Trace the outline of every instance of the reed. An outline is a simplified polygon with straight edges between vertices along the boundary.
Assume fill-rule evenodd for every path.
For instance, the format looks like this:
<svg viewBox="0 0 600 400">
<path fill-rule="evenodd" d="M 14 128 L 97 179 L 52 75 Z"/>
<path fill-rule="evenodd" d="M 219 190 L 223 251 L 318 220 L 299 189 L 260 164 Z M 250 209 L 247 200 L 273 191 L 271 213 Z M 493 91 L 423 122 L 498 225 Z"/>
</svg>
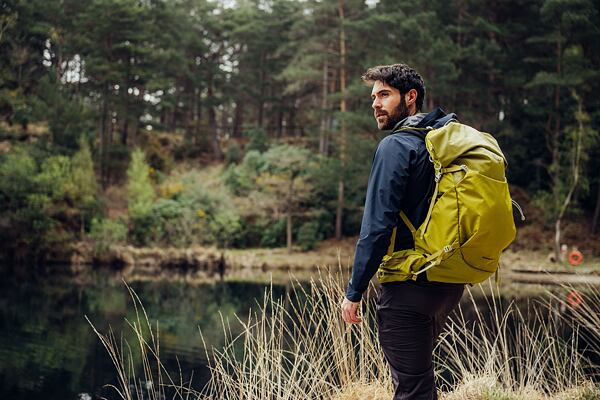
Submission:
<svg viewBox="0 0 600 400">
<path fill-rule="evenodd" d="M 212 377 L 202 391 L 196 392 L 182 378 L 172 379 L 160 361 L 158 326 L 153 329 L 137 295 L 128 287 L 135 304 L 137 320 L 130 323 L 143 361 L 137 376 L 130 346 L 117 341 L 112 333 L 105 335 L 96 331 L 114 363 L 119 383 L 113 388 L 121 399 L 138 399 L 148 389 L 138 382 L 154 382 L 152 395 L 146 394 L 144 398 L 159 399 L 168 397 L 176 399 L 218 399 L 273 400 L 296 399 L 375 400 L 391 398 L 392 385 L 389 373 L 377 340 L 373 303 L 368 300 L 363 308 L 363 324 L 348 326 L 341 320 L 339 307 L 344 291 L 341 274 L 324 273 L 308 283 L 293 282 L 289 291 L 282 297 L 275 297 L 272 288 L 267 289 L 261 302 L 244 318 L 237 318 L 243 329 L 240 334 L 233 335 L 229 321 L 222 319 L 222 325 L 227 339 L 224 348 L 206 350 Z M 589 378 L 590 365 L 579 351 L 579 328 L 582 323 L 593 325 L 596 335 L 600 329 L 597 313 L 591 314 L 593 307 L 577 309 L 576 318 L 565 318 L 555 300 L 530 307 L 531 315 L 524 314 L 514 303 L 502 304 L 493 288 L 482 305 L 470 290 L 467 294 L 468 303 L 463 306 L 449 320 L 436 349 L 435 365 L 443 400 L 477 400 L 564 399 L 579 400 L 600 398 L 600 390 Z M 569 340 L 563 340 L 565 329 L 573 332 Z"/>
<path fill-rule="evenodd" d="M 107 334 L 100 333 L 86 315 L 85 317 L 106 350 L 115 368 L 117 380 L 117 385 L 108 384 L 107 387 L 112 388 L 118 399 L 129 400 L 162 400 L 167 398 L 167 389 L 172 399 L 187 400 L 192 399 L 191 382 L 184 382 L 180 371 L 178 380 L 172 379 L 171 373 L 160 360 L 160 349 L 159 326 L 157 321 L 154 328 L 137 293 L 124 281 L 126 287 L 132 300 L 135 311 L 135 319 L 126 322 L 134 337 L 133 347 L 121 334 L 118 339 L 111 328 Z"/>
<path fill-rule="evenodd" d="M 440 339 L 436 351 L 436 362 L 441 373 L 438 375 L 447 394 L 444 399 L 477 399 L 482 398 L 501 399 L 587 399 L 588 393 L 600 394 L 597 387 L 591 383 L 586 373 L 589 363 L 579 351 L 579 324 L 566 320 L 564 305 L 551 301 L 552 297 L 529 303 L 524 312 L 513 302 L 503 304 L 495 287 L 490 284 L 483 304 L 477 303 L 472 291 L 468 290 L 466 297 L 471 304 L 469 318 L 465 314 L 464 302 L 447 324 L 446 330 Z M 573 397 L 577 393 L 581 393 L 581 397 Z"/>
<path fill-rule="evenodd" d="M 328 275 L 312 281 L 306 286 L 296 282 L 289 294 L 279 299 L 273 298 L 271 289 L 267 291 L 262 303 L 256 312 L 249 315 L 247 321 L 241 321 L 244 330 L 240 336 L 231 340 L 229 345 L 223 350 L 214 350 L 211 363 L 212 377 L 204 392 L 205 398 L 226 399 L 235 398 L 252 400 L 265 399 L 302 399 L 331 398 L 340 393 L 340 389 L 352 385 L 377 382 L 380 387 L 387 389 L 391 388 L 391 379 L 375 336 L 372 308 L 365 308 L 362 325 L 349 326 L 341 320 L 339 306 L 344 290 L 337 276 Z M 235 352 L 237 340 L 243 342 L 241 356 Z"/>
</svg>

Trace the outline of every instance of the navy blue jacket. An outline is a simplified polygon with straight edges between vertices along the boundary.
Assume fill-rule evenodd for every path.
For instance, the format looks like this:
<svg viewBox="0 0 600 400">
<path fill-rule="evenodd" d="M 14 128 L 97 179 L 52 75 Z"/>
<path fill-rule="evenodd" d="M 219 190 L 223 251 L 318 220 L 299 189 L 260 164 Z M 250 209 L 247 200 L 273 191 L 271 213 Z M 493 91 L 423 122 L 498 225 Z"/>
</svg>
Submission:
<svg viewBox="0 0 600 400">
<path fill-rule="evenodd" d="M 394 250 L 414 248 L 413 236 L 398 216 L 402 210 L 416 228 L 424 222 L 429 206 L 434 184 L 433 165 L 429 159 L 424 139 L 426 131 L 411 130 L 407 127 L 424 128 L 439 128 L 457 117 L 454 113 L 447 114 L 439 108 L 428 114 L 418 114 L 407 118 L 396 125 L 391 134 L 382 139 L 376 150 L 369 179 L 364 211 L 359 239 L 356 246 L 352 276 L 347 289 L 346 296 L 350 301 L 358 302 L 367 288 L 370 280 L 377 271 L 378 267 L 390 244 L 391 234 L 394 227 L 398 226 Z"/>
</svg>

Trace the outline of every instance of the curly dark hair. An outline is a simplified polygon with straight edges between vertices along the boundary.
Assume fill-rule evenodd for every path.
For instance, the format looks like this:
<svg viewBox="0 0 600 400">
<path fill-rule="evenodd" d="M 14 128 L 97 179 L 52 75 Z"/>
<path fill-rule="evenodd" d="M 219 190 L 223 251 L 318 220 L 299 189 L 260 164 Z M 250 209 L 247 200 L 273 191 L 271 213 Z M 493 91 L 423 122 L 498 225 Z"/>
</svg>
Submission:
<svg viewBox="0 0 600 400">
<path fill-rule="evenodd" d="M 368 69 L 361 78 L 365 83 L 372 83 L 376 81 L 382 81 L 391 86 L 399 90 L 403 94 L 407 92 L 411 89 L 415 89 L 417 93 L 416 105 L 417 111 L 421 111 L 425 95 L 425 86 L 422 77 L 412 68 L 405 64 L 400 63 L 390 65 L 376 66 Z"/>
</svg>

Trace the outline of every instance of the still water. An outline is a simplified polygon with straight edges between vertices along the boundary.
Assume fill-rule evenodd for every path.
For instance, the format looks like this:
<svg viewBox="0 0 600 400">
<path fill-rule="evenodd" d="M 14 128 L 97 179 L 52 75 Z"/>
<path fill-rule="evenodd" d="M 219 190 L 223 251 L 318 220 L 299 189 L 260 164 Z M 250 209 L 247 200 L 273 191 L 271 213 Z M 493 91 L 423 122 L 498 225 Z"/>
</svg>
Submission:
<svg viewBox="0 0 600 400">
<path fill-rule="evenodd" d="M 107 333 L 111 327 L 118 338 L 122 336 L 132 344 L 135 340 L 125 320 L 135 321 L 135 310 L 129 294 L 119 274 L 108 270 L 100 270 L 78 275 L 74 275 L 53 269 L 31 274 L 24 268 L 1 269 L 0 294 L 0 399 L 27 400 L 118 398 L 106 384 L 117 384 L 115 370 L 106 351 L 86 320 L 86 316 L 100 332 Z M 259 278 L 258 283 L 247 280 L 256 276 L 239 278 L 228 277 L 224 282 L 219 280 L 190 282 L 185 279 L 156 279 L 130 282 L 152 321 L 159 321 L 160 331 L 161 358 L 169 371 L 181 371 L 185 379 L 193 375 L 192 387 L 199 389 L 207 382 L 209 375 L 205 350 L 199 333 L 202 329 L 207 347 L 221 348 L 225 341 L 221 319 L 230 319 L 233 336 L 241 329 L 235 322 L 235 315 L 245 316 L 251 308 L 256 309 L 269 285 L 267 276 Z M 275 297 L 282 295 L 291 287 L 281 276 L 273 287 Z M 531 295 L 519 300 L 526 302 Z"/>
<path fill-rule="evenodd" d="M 0 399 L 28 400 L 116 398 L 116 394 L 104 385 L 116 382 L 116 372 L 106 352 L 85 318 L 86 315 L 99 331 L 107 333 L 110 326 L 118 337 L 123 333 L 125 339 L 135 343 L 124 319 L 135 320 L 135 312 L 131 298 L 119 275 L 108 271 L 96 271 L 83 277 L 52 271 L 41 273 L 27 273 L 13 269 L 3 269 L 0 285 Z M 139 296 L 151 320 L 159 322 L 161 350 L 161 358 L 170 370 L 177 371 L 177 358 L 184 377 L 189 377 L 193 369 L 192 387 L 200 388 L 208 380 L 207 360 L 198 329 L 203 332 L 207 347 L 222 347 L 224 340 L 221 317 L 235 322 L 234 314 L 243 315 L 263 297 L 267 284 L 229 281 L 222 282 L 190 283 L 161 280 L 132 282 L 131 286 Z M 274 285 L 275 294 L 283 294 L 286 285 Z M 240 327 L 233 323 L 233 332 Z"/>
</svg>

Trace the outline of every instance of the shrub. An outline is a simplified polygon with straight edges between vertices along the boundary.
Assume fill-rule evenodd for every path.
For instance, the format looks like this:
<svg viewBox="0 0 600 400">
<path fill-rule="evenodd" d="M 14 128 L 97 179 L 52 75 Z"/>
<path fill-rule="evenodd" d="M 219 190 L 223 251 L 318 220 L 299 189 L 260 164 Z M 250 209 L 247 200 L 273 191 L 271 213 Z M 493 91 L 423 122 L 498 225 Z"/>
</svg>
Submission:
<svg viewBox="0 0 600 400">
<path fill-rule="evenodd" d="M 35 180 L 39 190 L 48 195 L 50 199 L 57 200 L 64 198 L 69 189 L 70 185 L 71 160 L 65 156 L 51 156 L 44 161 L 41 166 L 40 171 Z"/>
<path fill-rule="evenodd" d="M 127 185 L 128 205 L 128 209 L 130 217 L 136 217 L 141 216 L 149 212 L 155 198 L 155 194 L 154 189 L 150 181 L 150 168 L 146 161 L 142 150 L 137 149 L 132 152 L 130 163 L 127 172 L 128 181 Z"/>
<path fill-rule="evenodd" d="M 33 179 L 37 172 L 37 166 L 35 160 L 23 151 L 19 149 L 13 153 L 7 155 L 2 159 L 0 159 L 0 199 L 3 205 L 3 211 L 23 207 L 29 194 L 34 192 L 36 186 Z"/>
<path fill-rule="evenodd" d="M 256 150 L 247 152 L 241 164 L 237 165 L 231 165 L 226 169 L 223 177 L 225 185 L 236 195 L 246 195 L 256 187 L 256 180 L 260 173 L 264 169 L 266 161 L 263 156 Z"/>
<path fill-rule="evenodd" d="M 96 202 L 97 187 L 97 183 L 94 171 L 94 166 L 90 147 L 86 139 L 82 136 L 79 140 L 79 150 L 73 156 L 71 162 L 71 183 L 69 195 L 75 202 L 80 204 L 83 208 L 87 208 Z"/>
<path fill-rule="evenodd" d="M 246 147 L 246 152 L 252 151 L 256 151 L 261 153 L 266 151 L 269 147 L 269 143 L 268 136 L 265 130 L 261 128 L 255 128 L 243 133 L 250 139 Z"/>
<path fill-rule="evenodd" d="M 316 245 L 322 238 L 319 232 L 319 225 L 317 221 L 310 221 L 302 224 L 298 232 L 297 244 L 299 245 L 302 250 L 306 251 L 314 249 Z"/>
<path fill-rule="evenodd" d="M 276 247 L 285 245 L 286 235 L 286 218 L 280 218 L 280 219 L 269 225 L 265 227 L 261 239 L 261 246 L 270 247 Z"/>
<path fill-rule="evenodd" d="M 210 220 L 209 223 L 210 230 L 218 245 L 222 247 L 227 247 L 236 240 L 236 238 L 242 230 L 240 218 L 238 214 L 232 209 L 222 208 L 218 210 Z"/>
<path fill-rule="evenodd" d="M 173 168 L 173 158 L 170 149 L 166 146 L 162 144 L 160 138 L 156 135 L 149 133 L 145 136 L 144 153 L 146 154 L 146 158 L 149 165 L 156 170 L 162 171 L 167 173 Z"/>
<path fill-rule="evenodd" d="M 111 246 L 124 243 L 127 237 L 127 227 L 123 221 L 104 218 L 94 218 L 91 223 L 91 227 L 89 236 L 94 242 L 94 249 L 96 254 L 100 254 L 109 250 Z"/>
<path fill-rule="evenodd" d="M 225 161 L 226 165 L 236 164 L 240 162 L 242 159 L 242 151 L 240 146 L 235 142 L 233 142 L 227 147 L 225 155 Z"/>
<path fill-rule="evenodd" d="M 255 221 L 254 222 L 254 218 L 248 218 L 240 220 L 240 230 L 235 239 L 231 244 L 231 246 L 238 248 L 259 247 L 261 244 L 262 235 L 264 231 L 264 227 Z"/>
<path fill-rule="evenodd" d="M 181 247 L 189 246 L 195 244 L 216 244 L 220 246 L 229 246 L 239 238 L 242 228 L 239 215 L 228 197 L 228 192 L 224 190 L 209 192 L 203 185 L 198 182 L 198 176 L 190 172 L 177 180 L 167 181 L 160 186 L 159 192 L 163 197 L 149 203 L 149 198 L 144 199 L 143 207 L 139 206 L 130 212 L 131 231 L 130 236 L 133 243 L 140 246 L 151 245 L 163 245 Z"/>
</svg>

